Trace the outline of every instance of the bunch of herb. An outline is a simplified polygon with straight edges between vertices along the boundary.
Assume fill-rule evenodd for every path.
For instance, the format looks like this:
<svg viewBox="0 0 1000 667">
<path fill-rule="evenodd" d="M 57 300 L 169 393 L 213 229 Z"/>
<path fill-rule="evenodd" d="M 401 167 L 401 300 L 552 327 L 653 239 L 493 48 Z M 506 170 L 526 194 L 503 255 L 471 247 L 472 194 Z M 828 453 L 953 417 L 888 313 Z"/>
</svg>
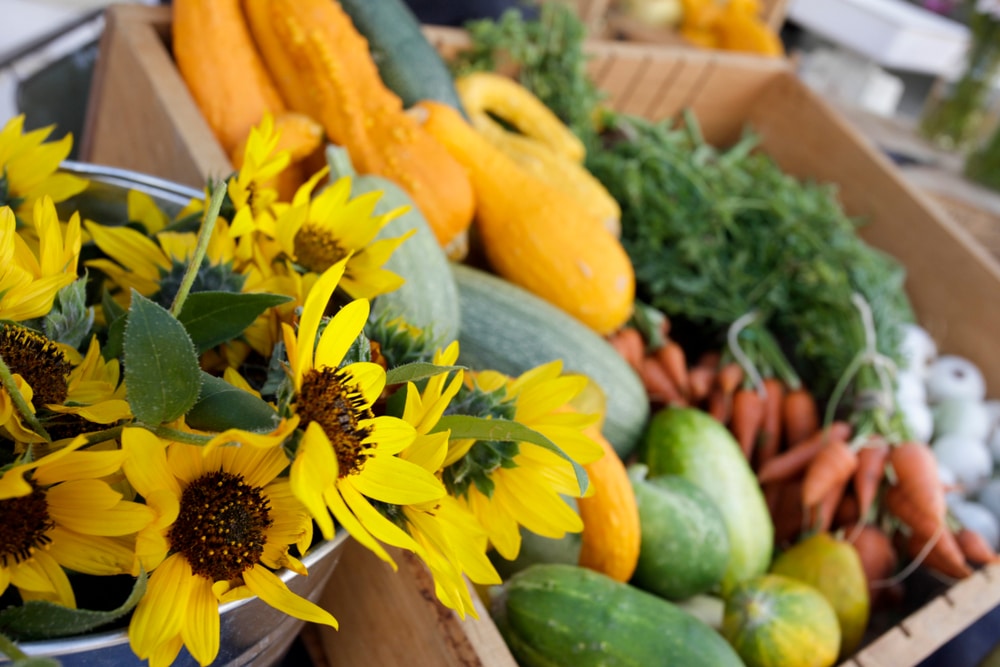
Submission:
<svg viewBox="0 0 1000 667">
<path fill-rule="evenodd" d="M 472 21 L 465 24 L 471 40 L 471 47 L 458 54 L 451 64 L 452 70 L 456 76 L 475 71 L 514 71 L 518 81 L 535 95 L 550 109 L 589 147 L 596 138 L 597 133 L 594 123 L 595 112 L 602 98 L 602 94 L 587 73 L 587 59 L 583 49 L 587 29 L 571 6 L 560 2 L 545 2 L 540 5 L 537 18 L 527 18 L 519 8 L 508 8 L 498 20 L 488 19 Z"/>
<path fill-rule="evenodd" d="M 700 340 L 723 340 L 733 323 L 753 312 L 745 342 L 774 340 L 784 354 L 777 357 L 769 345 L 757 345 L 755 363 L 765 367 L 787 356 L 804 382 L 820 397 L 830 397 L 867 342 L 853 297 L 857 293 L 871 306 L 879 354 L 890 360 L 898 358 L 898 325 L 913 318 L 903 287 L 904 269 L 890 257 L 865 243 L 858 234 L 859 221 L 845 215 L 832 186 L 801 181 L 783 172 L 769 156 L 757 150 L 759 140 L 750 130 L 734 145 L 722 151 L 706 143 L 693 116 L 686 114 L 683 123 L 651 122 L 633 116 L 606 112 L 604 146 L 587 154 L 587 166 L 619 202 L 622 209 L 622 241 L 635 266 L 638 298 L 667 313 L 673 321 L 685 321 Z"/>
</svg>

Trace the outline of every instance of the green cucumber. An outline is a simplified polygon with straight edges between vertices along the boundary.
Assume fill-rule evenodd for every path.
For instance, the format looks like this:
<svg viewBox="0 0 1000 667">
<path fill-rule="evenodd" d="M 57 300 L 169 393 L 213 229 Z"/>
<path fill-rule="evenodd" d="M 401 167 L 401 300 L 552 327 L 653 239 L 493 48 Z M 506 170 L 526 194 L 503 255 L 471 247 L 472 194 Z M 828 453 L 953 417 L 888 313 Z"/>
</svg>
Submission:
<svg viewBox="0 0 1000 667">
<path fill-rule="evenodd" d="M 442 102 L 466 114 L 454 86 L 452 74 L 439 53 L 423 34 L 419 21 L 403 0 L 340 0 L 340 5 L 350 17 L 356 29 L 367 39 L 370 52 L 384 84 L 402 99 L 405 109 L 421 100 L 434 100 Z"/>
<path fill-rule="evenodd" d="M 647 478 L 647 466 L 638 463 L 629 466 L 628 473 L 634 489 L 640 516 L 641 536 L 640 556 L 631 583 L 642 589 L 671 600 L 683 600 L 714 589 L 722 581 L 731 555 L 726 525 L 719 509 L 705 491 L 684 477 L 673 475 Z"/>
<path fill-rule="evenodd" d="M 743 663 L 725 640 L 708 625 L 666 600 L 592 570 L 573 565 L 546 564 L 532 566 L 516 574 L 507 581 L 491 606 L 497 626 L 521 667 L 649 667 L 666 666 L 703 667 L 742 667 Z"/>
<path fill-rule="evenodd" d="M 557 359 L 562 359 L 564 371 L 585 374 L 604 392 L 607 410 L 602 432 L 622 459 L 630 455 L 638 445 L 649 417 L 649 402 L 643 385 L 637 374 L 606 340 L 567 313 L 523 289 L 496 276 L 465 265 L 452 263 L 452 268 L 458 289 L 461 324 L 459 336 L 460 351 L 459 362 L 473 369 L 491 369 L 513 376 Z"/>
<path fill-rule="evenodd" d="M 355 196 L 374 191 L 381 191 L 382 195 L 375 206 L 374 215 L 381 215 L 402 206 L 408 206 L 409 210 L 386 224 L 378 233 L 377 239 L 396 238 L 411 230 L 416 232 L 398 247 L 384 265 L 385 269 L 395 272 L 406 280 L 403 286 L 391 292 L 377 296 L 372 302 L 372 319 L 400 317 L 409 324 L 430 333 L 427 340 L 432 349 L 425 351 L 432 354 L 435 346 L 447 344 L 457 339 L 459 330 L 459 312 L 457 288 L 444 251 L 438 243 L 427 221 L 407 193 L 392 181 L 375 175 L 360 175 L 355 172 L 346 148 L 331 144 L 325 151 L 332 181 L 344 176 L 352 178 L 351 194 Z"/>
<path fill-rule="evenodd" d="M 722 584 L 723 596 L 737 583 L 765 572 L 770 565 L 773 547 L 774 527 L 760 487 L 738 444 L 727 428 L 708 414 L 695 408 L 667 407 L 653 415 L 640 449 L 640 460 L 648 466 L 650 476 L 679 475 L 701 487 L 716 504 L 725 522 L 730 545 L 730 557 Z"/>
</svg>

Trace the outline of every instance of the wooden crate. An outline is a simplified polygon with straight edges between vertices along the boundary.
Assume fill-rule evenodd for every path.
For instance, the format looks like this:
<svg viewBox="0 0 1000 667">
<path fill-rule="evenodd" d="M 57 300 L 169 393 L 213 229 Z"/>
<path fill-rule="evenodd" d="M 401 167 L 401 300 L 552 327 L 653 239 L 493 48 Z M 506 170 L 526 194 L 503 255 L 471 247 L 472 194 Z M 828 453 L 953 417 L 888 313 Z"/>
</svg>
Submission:
<svg viewBox="0 0 1000 667">
<path fill-rule="evenodd" d="M 654 47 L 630 42 L 589 42 L 590 72 L 616 109 L 655 119 L 672 117 L 685 108 L 693 109 L 709 141 L 723 146 L 736 140 L 748 124 L 760 135 L 763 149 L 792 175 L 836 184 L 845 210 L 870 222 L 861 230 L 865 239 L 900 259 L 909 271 L 906 286 L 919 318 L 945 350 L 977 361 L 994 393 L 1000 390 L 1000 355 L 993 354 L 994 334 L 1000 327 L 1000 264 L 960 225 L 951 219 L 933 200 L 902 179 L 893 164 L 844 119 L 798 80 L 789 64 L 781 60 L 683 48 Z M 81 150 L 83 160 L 134 169 L 194 186 L 227 174 L 232 167 L 203 120 L 171 60 L 169 49 L 169 7 L 114 5 L 108 11 Z M 342 614 L 360 613 L 356 628 L 346 628 L 331 650 L 359 656 L 385 642 L 379 638 L 406 636 L 398 656 L 383 656 L 380 665 L 436 664 L 510 667 L 514 664 L 487 617 L 475 624 L 459 623 L 431 599 L 431 594 L 420 582 L 420 568 L 410 563 L 394 575 L 377 560 L 360 558 L 353 566 L 346 555 L 332 585 L 335 604 L 338 590 L 350 591 Z M 1000 571 L 992 568 L 954 586 L 853 657 L 851 667 L 914 666 L 1000 602 Z M 464 32 L 454 29 L 428 28 L 427 35 L 445 56 L 466 44 Z M 408 658 L 406 646 L 418 639 L 443 654 L 416 664 Z M 397 597 L 407 592 L 429 605 L 406 610 Z M 362 664 L 345 657 L 342 664 Z"/>
</svg>

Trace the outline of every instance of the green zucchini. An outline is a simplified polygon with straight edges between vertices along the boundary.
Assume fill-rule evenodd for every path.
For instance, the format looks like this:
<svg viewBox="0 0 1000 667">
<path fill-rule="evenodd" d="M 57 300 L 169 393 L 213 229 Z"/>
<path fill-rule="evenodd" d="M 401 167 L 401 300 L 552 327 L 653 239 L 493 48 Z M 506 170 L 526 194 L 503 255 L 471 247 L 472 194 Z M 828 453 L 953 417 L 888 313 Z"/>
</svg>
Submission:
<svg viewBox="0 0 1000 667">
<path fill-rule="evenodd" d="M 648 467 L 637 463 L 629 466 L 628 471 L 636 497 L 639 512 L 641 531 L 640 555 L 631 583 L 641 589 L 671 600 L 683 600 L 713 590 L 722 580 L 729 562 L 730 550 L 726 524 L 715 502 L 700 487 L 678 474 L 647 478 Z"/>
<path fill-rule="evenodd" d="M 555 359 L 562 359 L 564 371 L 585 374 L 604 392 L 607 408 L 602 432 L 623 459 L 633 452 L 641 439 L 649 414 L 649 402 L 640 378 L 606 340 L 565 312 L 523 289 L 496 276 L 466 265 L 452 263 L 452 268 L 458 289 L 461 325 L 459 335 L 460 353 L 459 362 L 474 369 L 490 369 L 514 376 Z"/>
<path fill-rule="evenodd" d="M 597 572 L 575 565 L 544 564 L 532 566 L 512 576 L 492 603 L 491 610 L 498 628 L 521 667 L 646 667 L 669 666 L 700 667 L 742 667 L 743 663 L 722 636 L 706 624 L 668 601 Z"/>
<path fill-rule="evenodd" d="M 392 181 L 375 175 L 360 175 L 355 172 L 347 150 L 343 147 L 330 144 L 325 151 L 332 181 L 348 175 L 352 180 L 352 197 L 374 191 L 382 191 L 382 195 L 376 204 L 374 214 L 380 215 L 402 206 L 408 206 L 409 210 L 386 224 L 377 235 L 378 239 L 399 237 L 410 230 L 417 230 L 393 252 L 383 267 L 403 277 L 406 281 L 403 286 L 391 292 L 377 296 L 372 303 L 372 319 L 400 317 L 409 324 L 428 332 L 427 343 L 431 348 L 456 340 L 459 332 L 459 312 L 457 290 L 447 257 L 435 237 L 427 221 L 407 193 Z M 423 352 L 433 354 L 433 348 Z"/>
<path fill-rule="evenodd" d="M 405 109 L 421 100 L 437 100 L 465 113 L 454 86 L 452 74 L 438 52 L 423 34 L 419 21 L 403 0 L 340 0 L 340 5 L 350 17 L 356 29 L 368 40 L 370 52 L 384 84 L 402 99 Z"/>
<path fill-rule="evenodd" d="M 707 413 L 695 408 L 667 407 L 657 412 L 651 420 L 641 447 L 639 459 L 647 465 L 649 476 L 680 475 L 700 487 L 715 503 L 722 515 L 729 539 L 730 557 L 721 585 L 723 597 L 739 582 L 764 573 L 771 563 L 774 534 L 773 522 L 756 478 L 738 444 L 727 428 Z"/>
</svg>

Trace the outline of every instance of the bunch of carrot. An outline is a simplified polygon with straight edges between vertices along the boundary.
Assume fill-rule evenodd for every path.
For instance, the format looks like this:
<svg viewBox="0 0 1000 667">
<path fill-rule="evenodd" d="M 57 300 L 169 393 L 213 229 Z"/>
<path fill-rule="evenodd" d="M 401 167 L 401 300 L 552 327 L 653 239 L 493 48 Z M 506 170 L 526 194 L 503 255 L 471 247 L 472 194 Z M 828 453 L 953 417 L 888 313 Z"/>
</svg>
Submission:
<svg viewBox="0 0 1000 667">
<path fill-rule="evenodd" d="M 702 408 L 730 429 L 759 480 L 773 518 L 778 547 L 786 547 L 814 531 L 839 532 L 855 546 L 865 567 L 873 597 L 879 596 L 903 559 L 956 579 L 970 575 L 975 566 L 997 561 L 997 555 L 977 532 L 958 528 L 948 516 L 944 486 L 938 476 L 936 460 L 927 444 L 915 442 L 892 442 L 872 432 L 859 433 L 848 421 L 834 421 L 824 426 L 815 397 L 801 383 L 790 384 L 776 377 L 758 378 L 755 386 L 740 364 L 721 352 L 709 351 L 690 364 L 681 346 L 669 338 L 669 321 L 658 324 L 659 344 L 652 347 L 636 327 L 624 327 L 608 339 L 640 376 L 653 405 L 682 405 Z"/>
</svg>

